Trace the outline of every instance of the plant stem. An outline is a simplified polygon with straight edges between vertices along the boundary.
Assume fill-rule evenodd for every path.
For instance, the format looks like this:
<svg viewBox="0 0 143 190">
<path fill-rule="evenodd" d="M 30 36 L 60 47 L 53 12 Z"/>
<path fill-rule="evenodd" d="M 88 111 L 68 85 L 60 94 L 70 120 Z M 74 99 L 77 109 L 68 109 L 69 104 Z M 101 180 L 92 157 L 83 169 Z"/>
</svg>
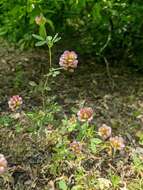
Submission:
<svg viewBox="0 0 143 190">
<path fill-rule="evenodd" d="M 107 57 L 103 57 L 106 65 L 106 68 L 107 74 L 111 83 L 109 84 L 111 84 L 111 88 L 114 89 L 115 85 L 115 83 L 111 75 L 109 67 L 109 63 L 107 59 L 105 58 Z"/>
<path fill-rule="evenodd" d="M 46 97 L 45 92 L 46 90 L 49 77 L 47 74 L 46 78 L 43 88 L 42 93 L 43 101 L 43 105 L 44 109 L 46 105 L 46 100 L 45 102 Z"/>
<path fill-rule="evenodd" d="M 52 65 L 52 60 L 51 51 L 51 47 L 49 47 L 49 57 L 50 69 Z"/>
</svg>

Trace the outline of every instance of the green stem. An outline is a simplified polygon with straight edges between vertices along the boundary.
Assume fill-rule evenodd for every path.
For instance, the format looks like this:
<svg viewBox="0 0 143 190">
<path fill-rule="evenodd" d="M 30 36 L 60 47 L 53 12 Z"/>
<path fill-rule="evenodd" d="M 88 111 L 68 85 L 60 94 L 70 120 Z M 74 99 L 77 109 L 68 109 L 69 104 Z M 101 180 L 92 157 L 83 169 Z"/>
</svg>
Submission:
<svg viewBox="0 0 143 190">
<path fill-rule="evenodd" d="M 49 47 L 49 57 L 50 69 L 52 65 L 52 60 L 51 51 L 51 47 Z"/>
<path fill-rule="evenodd" d="M 44 100 L 46 99 L 45 92 L 46 90 L 49 77 L 47 74 L 46 78 L 43 89 L 42 93 L 43 99 L 43 107 L 45 108 L 46 101 Z"/>
<path fill-rule="evenodd" d="M 117 149 L 113 148 L 113 154 L 112 155 L 114 160 L 116 154 L 116 150 Z"/>
</svg>

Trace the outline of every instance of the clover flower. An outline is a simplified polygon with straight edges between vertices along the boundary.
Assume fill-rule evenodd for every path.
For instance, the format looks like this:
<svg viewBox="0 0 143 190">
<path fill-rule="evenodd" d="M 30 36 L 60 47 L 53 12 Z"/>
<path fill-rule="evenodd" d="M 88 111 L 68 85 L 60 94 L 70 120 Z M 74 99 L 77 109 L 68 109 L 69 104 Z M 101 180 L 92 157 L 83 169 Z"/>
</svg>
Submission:
<svg viewBox="0 0 143 190">
<path fill-rule="evenodd" d="M 13 111 L 14 111 L 18 110 L 21 106 L 23 102 L 21 97 L 18 95 L 14 95 L 16 96 L 12 96 L 8 102 L 9 108 Z"/>
<path fill-rule="evenodd" d="M 46 18 L 42 15 L 38 16 L 36 16 L 35 19 L 36 24 L 39 25 L 47 23 L 46 22 Z"/>
<path fill-rule="evenodd" d="M 90 122 L 93 118 L 93 109 L 89 107 L 87 107 L 80 109 L 80 110 L 77 114 L 79 121 L 86 122 L 84 121 Z"/>
<path fill-rule="evenodd" d="M 0 153 L 0 174 L 2 174 L 6 171 L 7 167 L 7 161 L 2 153 L 1 155 Z"/>
<path fill-rule="evenodd" d="M 77 66 L 78 62 L 77 58 L 77 54 L 73 51 L 71 51 L 65 50 L 67 51 L 63 51 L 65 52 L 61 55 L 59 63 L 60 66 L 64 68 L 62 69 L 69 70 L 71 72 L 75 71 L 74 70 Z"/>
<path fill-rule="evenodd" d="M 122 150 L 125 146 L 124 141 L 122 137 L 114 136 L 116 137 L 111 137 L 110 139 L 110 143 L 113 149 L 114 148 L 116 150 Z"/>
<path fill-rule="evenodd" d="M 103 124 L 98 130 L 98 132 L 99 136 L 100 136 L 105 140 L 111 136 L 112 129 L 110 128 L 112 127 L 110 127 L 105 124 Z"/>
<path fill-rule="evenodd" d="M 82 149 L 82 146 L 80 142 L 74 141 L 71 143 L 70 142 L 70 147 L 73 153 L 78 154 L 80 154 Z"/>
</svg>

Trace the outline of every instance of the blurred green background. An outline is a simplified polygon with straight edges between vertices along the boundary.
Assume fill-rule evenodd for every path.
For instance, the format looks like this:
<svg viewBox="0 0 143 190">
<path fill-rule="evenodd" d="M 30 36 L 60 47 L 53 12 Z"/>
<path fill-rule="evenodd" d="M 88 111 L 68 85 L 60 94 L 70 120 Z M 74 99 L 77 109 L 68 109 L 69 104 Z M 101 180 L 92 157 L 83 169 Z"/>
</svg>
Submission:
<svg viewBox="0 0 143 190">
<path fill-rule="evenodd" d="M 15 43 L 22 49 L 34 47 L 34 39 L 32 38 L 32 34 L 38 31 L 38 27 L 35 23 L 35 17 L 42 13 L 47 19 L 47 32 L 49 35 L 53 35 L 58 32 L 62 38 L 60 43 L 65 45 L 67 48 L 76 50 L 81 54 L 95 56 L 100 60 L 105 56 L 111 62 L 121 64 L 136 65 L 141 68 L 143 67 L 143 0 L 46 0 L 0 0 L 0 35 L 4 37 L 10 41 Z"/>
</svg>

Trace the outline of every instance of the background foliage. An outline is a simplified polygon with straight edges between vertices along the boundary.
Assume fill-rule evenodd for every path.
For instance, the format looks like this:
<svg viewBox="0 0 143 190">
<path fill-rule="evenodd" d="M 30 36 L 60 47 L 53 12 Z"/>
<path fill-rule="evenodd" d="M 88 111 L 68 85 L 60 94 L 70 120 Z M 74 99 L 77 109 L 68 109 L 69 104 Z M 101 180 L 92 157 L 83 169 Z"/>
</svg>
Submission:
<svg viewBox="0 0 143 190">
<path fill-rule="evenodd" d="M 143 51 L 143 22 L 142 18 L 143 14 L 143 5 L 142 0 L 89 0 L 47 0 L 49 1 L 41 0 L 0 0 L 0 21 L 0 35 L 3 35 L 13 42 L 18 42 L 21 48 L 27 48 L 34 45 L 32 36 L 38 29 L 34 21 L 35 17 L 41 13 L 48 19 L 47 30 L 50 35 L 54 33 L 59 32 L 64 42 L 65 46 L 67 41 L 71 48 L 73 48 L 79 52 L 85 54 L 101 55 L 100 58 L 103 55 L 114 62 L 119 60 L 123 60 L 123 62 L 138 64 L 139 66 L 143 65 L 142 59 Z"/>
</svg>

